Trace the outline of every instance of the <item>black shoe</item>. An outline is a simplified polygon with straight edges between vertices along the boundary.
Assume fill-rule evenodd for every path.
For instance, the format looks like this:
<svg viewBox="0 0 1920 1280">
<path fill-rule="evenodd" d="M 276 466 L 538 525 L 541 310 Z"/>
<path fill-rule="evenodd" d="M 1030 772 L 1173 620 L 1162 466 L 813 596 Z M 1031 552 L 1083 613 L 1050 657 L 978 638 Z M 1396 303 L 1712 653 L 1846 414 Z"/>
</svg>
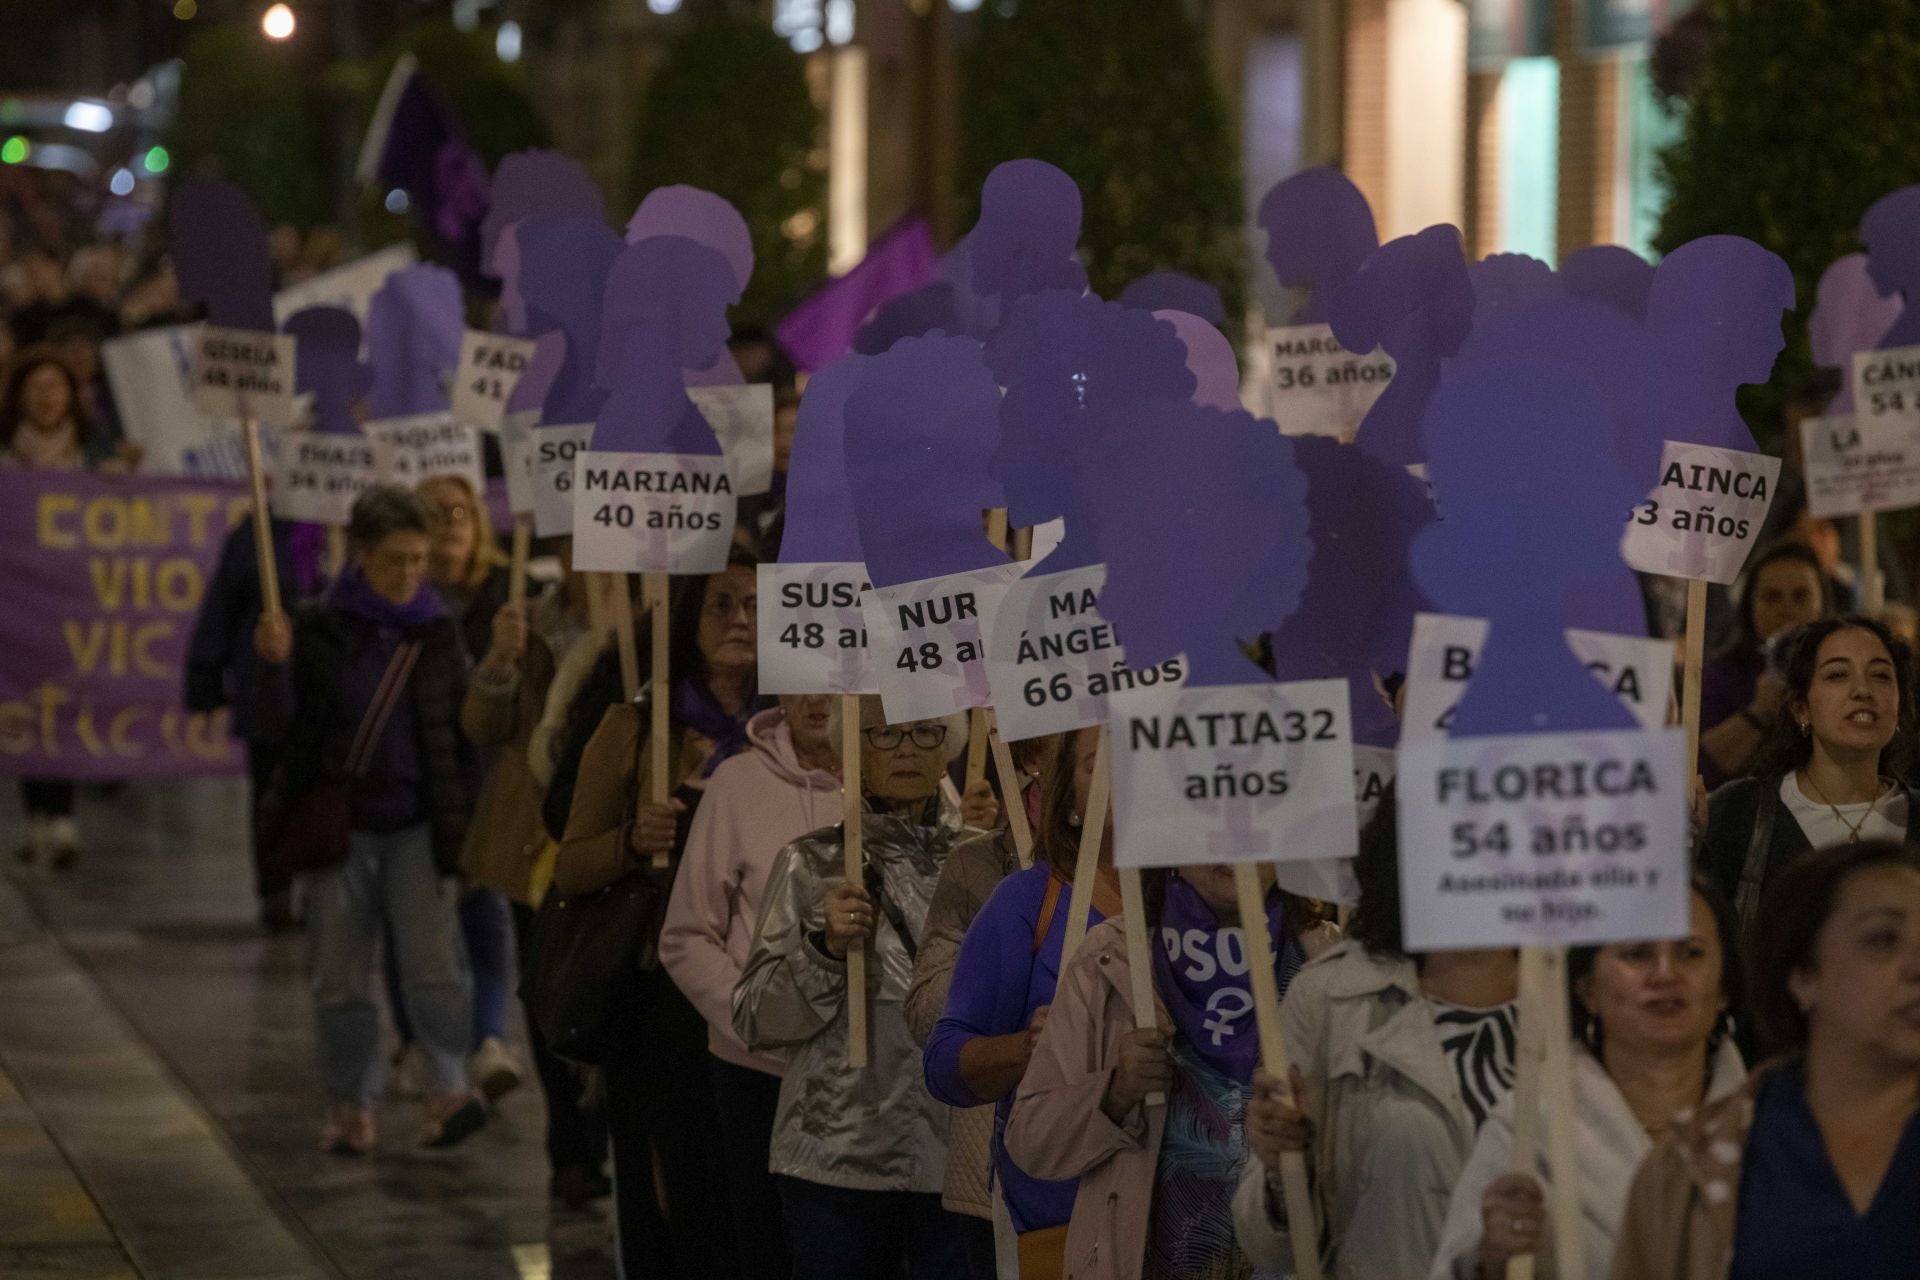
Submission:
<svg viewBox="0 0 1920 1280">
<path fill-rule="evenodd" d="M 80 852 L 78 846 L 72 843 L 61 843 L 55 847 L 50 858 L 50 865 L 55 872 L 64 872 L 70 870 L 76 863 Z"/>
<path fill-rule="evenodd" d="M 462 1106 L 430 1129 L 422 1143 L 423 1147 L 434 1149 L 450 1148 L 463 1142 L 481 1129 L 486 1122 L 487 1112 L 483 1103 L 478 1097 L 470 1097 Z"/>
<path fill-rule="evenodd" d="M 596 1201 L 611 1196 L 612 1182 L 600 1169 L 585 1165 L 574 1165 L 557 1170 L 550 1181 L 550 1197 L 572 1211 L 584 1210 Z"/>
<path fill-rule="evenodd" d="M 292 908 L 291 894 L 282 893 L 271 895 L 262 901 L 260 916 L 261 925 L 269 935 L 280 936 L 299 929 L 302 923 Z"/>
</svg>

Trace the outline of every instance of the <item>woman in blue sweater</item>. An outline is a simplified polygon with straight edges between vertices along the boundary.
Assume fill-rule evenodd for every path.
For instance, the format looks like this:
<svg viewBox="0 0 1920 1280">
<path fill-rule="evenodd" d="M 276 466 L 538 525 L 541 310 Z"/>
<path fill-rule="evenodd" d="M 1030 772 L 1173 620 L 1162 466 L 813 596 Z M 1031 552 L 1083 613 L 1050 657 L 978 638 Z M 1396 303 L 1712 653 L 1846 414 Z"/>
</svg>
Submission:
<svg viewBox="0 0 1920 1280">
<path fill-rule="evenodd" d="M 1047 1280 L 1049 1256 L 1057 1276 L 1059 1251 L 1075 1200 L 1076 1182 L 1047 1182 L 1027 1175 L 1005 1153 L 1002 1137 L 1012 1102 L 1053 999 L 1069 912 L 1072 878 L 1098 743 L 1098 729 L 1088 729 L 1071 736 L 1068 767 L 1056 769 L 1044 804 L 1034 865 L 1005 879 L 995 890 L 968 931 L 957 960 L 944 1013 L 924 1047 L 927 1088 L 937 1100 L 959 1108 L 997 1104 L 992 1152 L 995 1180 L 1021 1242 L 1022 1280 Z M 1119 912 L 1118 882 L 1112 863 L 1112 825 L 1107 827 L 1089 914 L 1090 925 Z"/>
</svg>

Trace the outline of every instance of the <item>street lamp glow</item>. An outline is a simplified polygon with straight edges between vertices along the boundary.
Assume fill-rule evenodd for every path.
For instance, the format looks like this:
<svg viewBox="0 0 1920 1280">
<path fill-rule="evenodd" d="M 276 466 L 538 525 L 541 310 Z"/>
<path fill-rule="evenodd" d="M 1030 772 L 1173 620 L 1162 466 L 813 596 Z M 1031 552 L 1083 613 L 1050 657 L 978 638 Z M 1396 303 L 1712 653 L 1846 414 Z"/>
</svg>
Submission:
<svg viewBox="0 0 1920 1280">
<path fill-rule="evenodd" d="M 123 167 L 115 170 L 110 179 L 109 188 L 114 195 L 124 197 L 132 194 L 135 188 L 135 178 L 129 169 Z"/>
<path fill-rule="evenodd" d="M 151 174 L 160 174 L 166 172 L 170 164 L 170 155 L 164 147 L 156 145 L 150 148 L 146 153 L 143 159 L 143 167 Z"/>
<path fill-rule="evenodd" d="M 64 114 L 63 121 L 66 126 L 81 131 L 99 133 L 108 131 L 113 126 L 113 115 L 110 108 L 101 103 L 85 100 L 77 100 L 69 105 Z"/>
<path fill-rule="evenodd" d="M 496 33 L 495 46 L 496 54 L 502 62 L 512 63 L 518 61 L 522 54 L 523 36 L 521 26 L 515 21 L 509 20 L 502 23 Z"/>
<path fill-rule="evenodd" d="M 10 165 L 23 162 L 30 153 L 30 145 L 24 137 L 15 135 L 0 145 L 0 161 Z"/>
<path fill-rule="evenodd" d="M 296 20 L 292 8 L 287 3 L 274 3 L 263 15 L 261 24 L 262 30 L 267 38 L 277 41 L 284 41 L 292 36 L 296 28 Z"/>
</svg>

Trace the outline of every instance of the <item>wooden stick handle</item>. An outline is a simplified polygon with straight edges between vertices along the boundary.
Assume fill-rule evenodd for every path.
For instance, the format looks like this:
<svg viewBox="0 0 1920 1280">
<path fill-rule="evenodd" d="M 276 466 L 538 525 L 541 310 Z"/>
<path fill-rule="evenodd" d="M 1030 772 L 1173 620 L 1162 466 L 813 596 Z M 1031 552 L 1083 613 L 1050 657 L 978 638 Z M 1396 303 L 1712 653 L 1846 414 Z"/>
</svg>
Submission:
<svg viewBox="0 0 1920 1280">
<path fill-rule="evenodd" d="M 262 454 L 258 423 L 250 418 L 243 418 L 242 424 L 252 495 L 255 548 L 260 577 L 264 612 L 271 617 L 283 611 L 276 557 L 274 551 L 267 492 L 267 481 Z"/>
<path fill-rule="evenodd" d="M 1549 1207 L 1552 1224 L 1555 1262 L 1558 1276 L 1585 1276 L 1583 1256 L 1583 1219 L 1575 1116 L 1571 1032 L 1566 978 L 1566 948 L 1543 948 L 1540 979 L 1542 1003 L 1547 1015 L 1542 1019 L 1543 1051 L 1543 1086 L 1548 1106 L 1548 1148 L 1552 1182 Z"/>
<path fill-rule="evenodd" d="M 1519 1014 L 1514 1111 L 1514 1145 L 1511 1171 L 1532 1176 L 1536 1173 L 1543 1064 L 1544 993 L 1545 951 L 1539 947 L 1524 947 L 1520 953 Z M 1529 1254 L 1510 1258 L 1506 1270 L 1506 1280 L 1534 1280 L 1536 1256 Z"/>
<path fill-rule="evenodd" d="M 1879 567 L 1877 513 L 1870 509 L 1861 511 L 1857 518 L 1860 561 L 1861 597 L 1863 611 L 1869 616 L 1878 617 L 1884 608 L 1884 584 Z"/>
<path fill-rule="evenodd" d="M 987 539 L 997 548 L 1004 552 L 1008 547 L 1008 515 L 1005 507 L 988 508 L 987 515 Z"/>
<path fill-rule="evenodd" d="M 1689 580 L 1686 613 L 1682 701 L 1682 719 L 1686 735 L 1686 758 L 1687 775 L 1690 780 L 1698 771 L 1701 706 L 1701 686 L 1704 663 L 1707 601 L 1707 583 L 1703 580 Z"/>
<path fill-rule="evenodd" d="M 1238 863 L 1233 870 L 1262 1058 L 1266 1071 L 1285 1087 L 1290 1087 L 1291 1072 L 1281 1024 L 1271 941 L 1268 934 L 1264 893 L 1256 864 Z M 1292 1152 L 1281 1155 L 1281 1179 L 1297 1280 L 1323 1280 L 1318 1249 L 1319 1233 L 1304 1156 Z"/>
<path fill-rule="evenodd" d="M 667 804 L 674 788 L 669 775 L 669 757 L 671 696 L 669 685 L 669 580 L 666 574 L 646 574 L 643 581 L 643 592 L 648 599 L 650 628 L 649 680 L 653 695 L 649 701 L 650 776 L 648 786 L 656 804 Z M 653 863 L 656 868 L 664 868 L 670 860 L 666 855 L 655 855 Z M 631 622 L 631 610 L 623 610 L 621 615 Z"/>
<path fill-rule="evenodd" d="M 1147 1029 L 1158 1025 L 1158 1007 L 1153 984 L 1151 945 L 1145 914 L 1141 876 L 1138 868 L 1123 868 L 1118 871 L 1122 904 L 1122 918 L 1130 975 L 1130 995 L 1133 1006 L 1136 1029 Z M 1166 1096 L 1157 1090 L 1148 1094 L 1144 1101 L 1147 1107 L 1164 1106 Z"/>
<path fill-rule="evenodd" d="M 621 671 L 624 696 L 630 702 L 639 696 L 640 684 L 632 610 L 628 598 L 625 574 L 608 573 L 602 575 L 603 616 L 612 625 Z M 655 802 L 653 792 L 649 791 L 649 802 Z"/>
<path fill-rule="evenodd" d="M 1031 559 L 1031 551 L 1033 531 L 1031 526 L 1023 526 L 1013 532 L 1011 540 L 1011 555 L 1017 562 Z"/>
<path fill-rule="evenodd" d="M 341 526 L 328 526 L 326 530 L 325 562 L 324 569 L 328 581 L 337 581 L 343 572 L 348 556 L 347 530 Z"/>
<path fill-rule="evenodd" d="M 844 872 L 848 884 L 864 884 L 861 770 L 860 765 L 860 698 L 856 695 L 841 696 L 841 749 L 843 780 L 843 838 Z M 860 1069 L 868 1067 L 868 1041 L 867 974 L 865 948 L 858 940 L 849 947 L 846 959 L 848 1015 L 848 1040 L 847 1059 L 849 1067 Z"/>
<path fill-rule="evenodd" d="M 1023 782 L 1016 770 L 1009 748 L 999 734 L 996 719 L 989 708 L 987 712 L 991 753 L 998 775 L 1008 823 L 1020 865 L 1023 869 L 1032 865 L 1033 836 L 1025 806 Z"/>
<path fill-rule="evenodd" d="M 965 786 L 970 788 L 985 777 L 990 745 L 990 727 L 987 708 L 974 708 L 969 717 L 969 737 L 965 776 Z"/>
<path fill-rule="evenodd" d="M 526 598 L 526 576 L 530 550 L 532 527 L 532 517 L 527 515 L 515 515 L 512 534 L 508 603 L 517 607 L 524 605 Z"/>
<path fill-rule="evenodd" d="M 1110 795 L 1109 734 L 1102 727 L 1097 744 L 1087 807 L 1082 819 L 1080 843 L 1076 860 L 1059 970 L 1062 974 L 1085 938 L 1104 834 Z M 1059 768 L 1073 768 L 1072 750 L 1065 750 Z"/>
</svg>

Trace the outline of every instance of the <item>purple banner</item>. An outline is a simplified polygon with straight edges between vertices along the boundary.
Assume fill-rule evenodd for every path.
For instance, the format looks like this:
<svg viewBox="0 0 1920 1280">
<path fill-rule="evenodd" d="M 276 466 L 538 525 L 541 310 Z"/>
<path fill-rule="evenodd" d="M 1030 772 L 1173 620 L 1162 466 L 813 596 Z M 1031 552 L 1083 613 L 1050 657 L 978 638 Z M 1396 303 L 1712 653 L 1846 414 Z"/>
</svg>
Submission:
<svg viewBox="0 0 1920 1280">
<path fill-rule="evenodd" d="M 6 583 L 6 607 L 0 610 L 0 774 L 101 780 L 237 773 L 243 765 L 239 745 L 229 737 L 226 714 L 195 716 L 182 709 L 183 663 L 196 618 L 229 529 L 249 515 L 245 488 L 183 479 L 98 477 L 85 474 L 0 470 L 0 582 Z"/>
</svg>

